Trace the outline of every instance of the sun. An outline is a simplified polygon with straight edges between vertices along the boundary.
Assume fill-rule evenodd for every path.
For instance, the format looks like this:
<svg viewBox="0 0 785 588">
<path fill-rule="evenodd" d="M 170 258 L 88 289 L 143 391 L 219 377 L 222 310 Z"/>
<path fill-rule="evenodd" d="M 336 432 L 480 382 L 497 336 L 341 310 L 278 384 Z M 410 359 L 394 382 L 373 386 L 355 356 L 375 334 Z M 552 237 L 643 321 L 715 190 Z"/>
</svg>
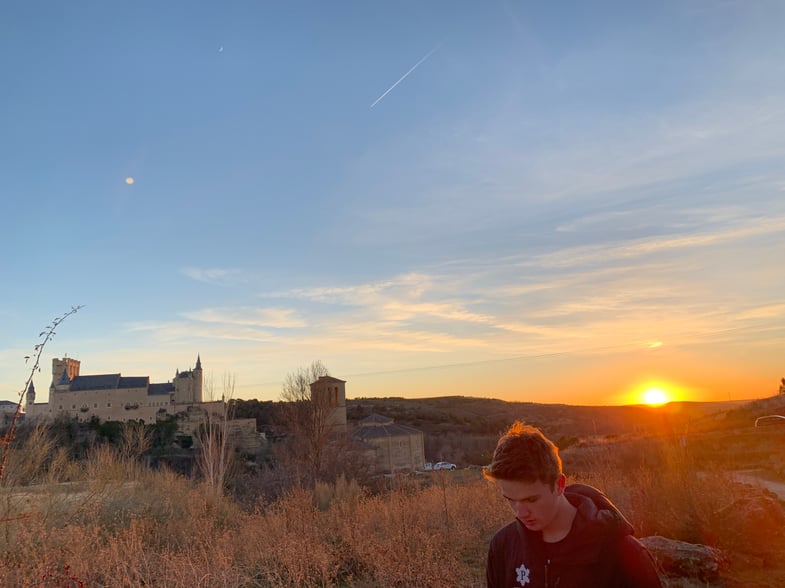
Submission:
<svg viewBox="0 0 785 588">
<path fill-rule="evenodd" d="M 670 400 L 668 393 L 660 387 L 650 387 L 643 392 L 642 397 L 644 403 L 653 406 L 662 405 L 668 403 Z"/>
</svg>

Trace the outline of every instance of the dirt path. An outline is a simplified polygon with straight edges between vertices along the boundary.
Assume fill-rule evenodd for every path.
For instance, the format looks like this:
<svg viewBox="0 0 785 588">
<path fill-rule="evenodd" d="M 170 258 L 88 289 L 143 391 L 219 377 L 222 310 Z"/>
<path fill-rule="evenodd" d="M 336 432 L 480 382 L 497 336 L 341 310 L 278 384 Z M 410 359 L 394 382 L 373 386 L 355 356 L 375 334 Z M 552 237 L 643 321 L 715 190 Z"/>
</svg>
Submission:
<svg viewBox="0 0 785 588">
<path fill-rule="evenodd" d="M 733 472 L 733 477 L 740 482 L 758 486 L 768 489 L 779 497 L 779 499 L 785 501 L 785 483 L 777 482 L 765 479 L 759 475 L 759 470 L 745 470 L 741 471 Z"/>
</svg>

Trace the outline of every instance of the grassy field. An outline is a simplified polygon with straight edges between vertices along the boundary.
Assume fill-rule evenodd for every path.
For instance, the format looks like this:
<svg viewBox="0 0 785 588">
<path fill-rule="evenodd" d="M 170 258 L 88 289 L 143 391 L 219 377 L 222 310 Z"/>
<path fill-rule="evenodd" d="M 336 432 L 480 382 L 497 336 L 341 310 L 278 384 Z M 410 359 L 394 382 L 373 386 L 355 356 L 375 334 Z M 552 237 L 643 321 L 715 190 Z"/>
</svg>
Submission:
<svg viewBox="0 0 785 588">
<path fill-rule="evenodd" d="M 491 534 L 512 518 L 495 487 L 482 479 L 478 468 L 382 479 L 373 490 L 342 478 L 308 488 L 293 488 L 274 501 L 261 499 L 251 505 L 212 492 L 197 480 L 165 471 L 150 471 L 131 456 L 105 446 L 93 448 L 85 461 L 71 461 L 50 444 L 42 430 L 13 452 L 0 494 L 0 586 L 115 587 L 119 586 L 216 587 L 343 586 L 347 587 L 484 586 L 484 557 Z M 784 427 L 761 430 L 742 429 L 719 434 L 703 432 L 682 436 L 663 435 L 618 439 L 582 439 L 562 452 L 570 479 L 600 486 L 621 507 L 641 535 L 659 535 L 723 549 L 722 585 L 728 588 L 785 586 L 785 547 L 782 502 L 773 499 L 761 488 L 734 477 L 733 471 L 762 466 L 771 477 L 782 476 Z M 735 513 L 752 499 L 768 497 L 771 510 L 755 520 L 739 520 Z"/>
</svg>

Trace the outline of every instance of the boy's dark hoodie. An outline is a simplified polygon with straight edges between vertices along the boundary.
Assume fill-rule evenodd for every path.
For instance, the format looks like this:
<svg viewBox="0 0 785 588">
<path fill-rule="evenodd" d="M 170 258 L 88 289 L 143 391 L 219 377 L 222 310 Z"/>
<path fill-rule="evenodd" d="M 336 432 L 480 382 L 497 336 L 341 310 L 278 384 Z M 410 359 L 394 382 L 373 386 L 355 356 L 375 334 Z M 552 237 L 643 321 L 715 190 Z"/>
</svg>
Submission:
<svg viewBox="0 0 785 588">
<path fill-rule="evenodd" d="M 487 584 L 489 588 L 662 588 L 655 564 L 647 550 L 633 535 L 633 527 L 602 492 L 590 486 L 575 483 L 565 489 L 566 499 L 578 509 L 570 531 L 562 541 L 548 544 L 544 542 L 540 532 L 530 531 L 517 519 L 497 532 L 491 540 L 487 564 Z"/>
</svg>

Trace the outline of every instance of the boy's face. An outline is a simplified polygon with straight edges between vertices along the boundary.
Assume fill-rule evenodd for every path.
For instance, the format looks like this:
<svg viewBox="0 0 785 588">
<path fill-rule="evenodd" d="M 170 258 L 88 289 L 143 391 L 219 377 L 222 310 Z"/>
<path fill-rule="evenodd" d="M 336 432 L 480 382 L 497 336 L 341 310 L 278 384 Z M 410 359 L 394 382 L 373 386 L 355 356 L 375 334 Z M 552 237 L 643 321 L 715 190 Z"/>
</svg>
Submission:
<svg viewBox="0 0 785 588">
<path fill-rule="evenodd" d="M 533 531 L 542 531 L 547 530 L 556 517 L 564 490 L 566 479 L 562 473 L 554 486 L 540 482 L 527 482 L 511 480 L 496 480 L 502 495 L 511 507 L 517 519 L 529 529 Z"/>
</svg>

